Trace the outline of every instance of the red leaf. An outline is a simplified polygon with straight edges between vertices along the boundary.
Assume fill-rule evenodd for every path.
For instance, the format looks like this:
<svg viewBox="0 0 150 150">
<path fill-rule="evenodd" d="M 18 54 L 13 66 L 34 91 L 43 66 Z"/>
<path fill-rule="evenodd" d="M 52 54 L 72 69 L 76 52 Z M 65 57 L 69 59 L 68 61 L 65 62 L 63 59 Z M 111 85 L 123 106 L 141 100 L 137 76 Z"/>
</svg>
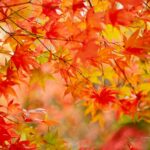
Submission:
<svg viewBox="0 0 150 150">
<path fill-rule="evenodd" d="M 135 114 L 137 111 L 138 100 L 137 99 L 133 100 L 127 99 L 122 99 L 121 101 L 120 99 L 121 107 L 122 112 L 126 113 L 124 114 L 133 115 L 131 116 L 135 115 Z"/>
<path fill-rule="evenodd" d="M 4 127 L 0 126 L 0 145 L 6 144 L 3 142 L 8 141 L 11 139 L 11 135 L 9 133 Z"/>
<path fill-rule="evenodd" d="M 100 104 L 105 105 L 106 105 L 110 103 L 110 102 L 114 102 L 116 100 L 116 96 L 115 95 L 119 92 L 111 90 L 105 87 L 103 88 L 98 92 L 95 92 L 95 91 L 92 93 L 91 98 L 94 98 L 96 100 L 94 101 Z"/>
<path fill-rule="evenodd" d="M 81 9 L 85 7 L 84 0 L 73 0 L 73 6 L 72 7 L 73 11 L 75 11 L 79 9 Z"/>
<path fill-rule="evenodd" d="M 149 51 L 150 35 L 150 31 L 145 30 L 142 35 L 143 36 L 139 36 L 139 30 L 136 31 L 132 34 L 128 40 L 125 39 L 125 48 L 126 48 L 124 52 L 125 54 L 138 56 L 139 57 L 150 57 L 149 55 Z"/>
<path fill-rule="evenodd" d="M 20 104 L 19 104 L 15 102 L 13 101 L 15 100 L 11 100 L 8 104 L 7 109 L 9 114 L 14 115 L 19 113 L 20 112 L 21 112 Z"/>
<path fill-rule="evenodd" d="M 3 80 L 5 81 L 0 81 L 0 96 L 3 95 L 7 98 L 10 94 L 11 95 L 16 96 L 16 93 L 12 86 L 16 84 L 15 83 L 11 81 L 7 80 Z"/>
<path fill-rule="evenodd" d="M 81 58 L 79 59 L 84 63 L 89 60 L 98 56 L 97 52 L 99 48 L 99 46 L 97 45 L 95 40 L 89 40 L 84 42 L 82 47 L 79 49 L 78 50 L 77 55 L 76 53 L 75 59 Z"/>
<path fill-rule="evenodd" d="M 12 124 L 7 124 L 3 118 L 1 116 L 0 119 L 0 145 L 4 145 L 6 140 L 7 141 L 9 142 L 10 141 L 12 137 L 8 130 L 8 127 Z"/>
<path fill-rule="evenodd" d="M 52 17 L 50 18 L 55 19 L 59 17 L 59 16 L 56 11 L 58 9 L 59 9 L 60 0 L 55 0 L 49 1 L 47 0 L 43 0 L 43 13 L 47 16 Z"/>
<path fill-rule="evenodd" d="M 124 5 L 124 7 L 131 8 L 131 5 L 133 7 L 137 7 L 137 6 L 142 4 L 143 0 L 115 0 L 117 1 Z"/>
<path fill-rule="evenodd" d="M 35 53 L 33 51 L 29 50 L 29 45 L 25 45 L 21 46 L 18 45 L 16 48 L 15 52 L 13 56 L 11 58 L 12 63 L 14 63 L 17 69 L 21 69 L 20 68 L 27 72 L 28 73 L 29 73 L 31 69 L 36 68 L 40 67 L 39 66 L 37 62 L 35 60 Z"/>
<path fill-rule="evenodd" d="M 131 115 L 133 118 L 137 112 L 138 106 L 138 104 L 142 97 L 144 97 L 143 93 L 142 92 L 138 92 L 135 96 L 137 97 L 133 99 L 129 98 L 130 99 L 121 99 L 120 102 L 120 109 L 121 109 L 119 113 L 123 112 L 124 113 L 128 115 Z"/>
<path fill-rule="evenodd" d="M 49 28 L 47 33 L 46 34 L 47 37 L 51 39 L 52 38 L 56 38 L 57 36 L 57 38 L 61 36 L 59 30 L 62 29 L 62 25 L 60 23 L 56 22 L 53 22 L 48 25 Z"/>
<path fill-rule="evenodd" d="M 109 15 L 109 21 L 110 21 L 112 25 L 120 25 L 127 26 L 131 24 L 135 18 L 135 14 L 128 10 L 122 9 L 117 10 L 119 9 L 111 9 L 109 12 L 108 17 Z"/>
<path fill-rule="evenodd" d="M 98 12 L 94 12 L 94 9 L 92 8 L 90 8 L 87 13 L 86 20 L 87 26 L 89 30 L 94 29 L 99 32 L 102 28 L 102 22 L 103 14 Z"/>
<path fill-rule="evenodd" d="M 36 149 L 35 145 L 32 144 L 28 141 L 17 141 L 16 143 L 12 144 L 11 145 L 9 149 L 10 150 L 36 150 Z"/>
</svg>

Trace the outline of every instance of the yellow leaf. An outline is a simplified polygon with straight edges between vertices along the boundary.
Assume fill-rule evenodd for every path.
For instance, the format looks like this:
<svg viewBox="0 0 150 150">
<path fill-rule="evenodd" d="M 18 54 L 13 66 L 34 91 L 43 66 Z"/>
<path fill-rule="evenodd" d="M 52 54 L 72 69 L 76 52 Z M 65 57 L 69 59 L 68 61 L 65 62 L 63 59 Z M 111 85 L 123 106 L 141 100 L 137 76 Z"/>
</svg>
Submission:
<svg viewBox="0 0 150 150">
<path fill-rule="evenodd" d="M 94 11 L 97 12 L 102 12 L 107 10 L 110 6 L 110 4 L 108 0 L 103 1 L 97 0 L 93 0 L 92 3 L 94 7 Z"/>
<path fill-rule="evenodd" d="M 122 36 L 121 31 L 120 33 L 119 29 L 116 28 L 109 24 L 109 25 L 106 26 L 105 30 L 102 31 L 102 35 L 110 42 L 122 42 L 123 37 Z"/>
</svg>

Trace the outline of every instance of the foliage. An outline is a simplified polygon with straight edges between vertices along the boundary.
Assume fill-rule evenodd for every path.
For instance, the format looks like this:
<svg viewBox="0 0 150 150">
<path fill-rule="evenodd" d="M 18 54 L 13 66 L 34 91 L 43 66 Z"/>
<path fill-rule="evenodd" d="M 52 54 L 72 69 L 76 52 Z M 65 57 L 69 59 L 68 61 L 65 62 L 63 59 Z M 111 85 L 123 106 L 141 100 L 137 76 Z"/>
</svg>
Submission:
<svg viewBox="0 0 150 150">
<path fill-rule="evenodd" d="M 58 82 L 61 77 L 61 83 L 65 84 L 65 89 L 62 89 L 64 96 L 72 95 L 74 106 L 79 100 L 86 117 L 93 122 L 99 122 L 100 128 L 106 128 L 108 124 L 114 126 L 119 130 L 112 137 L 107 146 L 97 146 L 107 150 L 111 149 L 110 145 L 114 145 L 114 149 L 144 149 L 147 143 L 137 140 L 140 138 L 144 138 L 149 132 L 148 126 L 150 121 L 150 103 L 149 99 L 150 95 L 150 70 L 149 66 L 150 62 L 150 0 L 0 0 L 0 94 L 1 98 L 0 113 L 0 148 L 13 150 L 16 149 L 24 150 L 29 149 L 71 149 L 66 139 L 55 131 L 48 129 L 52 127 L 59 126 L 59 121 L 55 117 L 48 114 L 49 109 L 45 110 L 44 107 L 26 108 L 23 104 L 22 100 L 18 101 L 19 89 L 25 84 L 29 89 L 34 85 L 41 87 L 45 90 L 45 86 L 48 80 L 53 80 Z M 125 115 L 129 122 L 139 124 L 144 121 L 147 131 L 142 131 L 137 128 L 123 127 L 119 129 L 115 125 L 122 120 Z M 109 123 L 106 112 L 111 112 L 110 117 L 114 118 Z M 129 137 L 137 139 L 133 142 L 127 141 Z M 65 104 L 61 107 L 60 103 L 56 103 L 61 109 L 66 108 Z M 80 145 L 77 149 L 84 149 L 84 145 Z M 102 145 L 107 138 L 104 138 Z M 117 136 L 123 140 L 121 142 Z M 120 145 L 117 147 L 116 141 Z M 125 137 L 124 132 L 128 133 Z"/>
</svg>

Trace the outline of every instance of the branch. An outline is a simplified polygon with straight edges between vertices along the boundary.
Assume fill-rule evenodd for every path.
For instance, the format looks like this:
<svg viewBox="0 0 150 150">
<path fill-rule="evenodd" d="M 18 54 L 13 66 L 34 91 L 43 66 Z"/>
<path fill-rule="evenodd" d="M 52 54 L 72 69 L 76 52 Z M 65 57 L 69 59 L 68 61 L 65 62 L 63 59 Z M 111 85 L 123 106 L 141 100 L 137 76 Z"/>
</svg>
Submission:
<svg viewBox="0 0 150 150">
<path fill-rule="evenodd" d="M 31 0 L 28 0 L 30 1 L 19 3 L 14 4 L 10 5 L 6 5 L 4 2 L 5 5 L 4 6 L 0 6 L 0 8 L 7 8 L 14 7 L 27 4 L 31 3 Z"/>
<path fill-rule="evenodd" d="M 116 65 L 123 75 L 126 82 L 127 81 L 128 82 L 130 86 L 133 90 L 134 92 L 135 90 L 135 88 L 134 87 L 128 79 L 124 71 L 119 65 L 115 59 L 114 61 Z"/>
<path fill-rule="evenodd" d="M 91 8 L 92 6 L 93 8 L 91 1 L 89 0 L 87 0 Z"/>
</svg>

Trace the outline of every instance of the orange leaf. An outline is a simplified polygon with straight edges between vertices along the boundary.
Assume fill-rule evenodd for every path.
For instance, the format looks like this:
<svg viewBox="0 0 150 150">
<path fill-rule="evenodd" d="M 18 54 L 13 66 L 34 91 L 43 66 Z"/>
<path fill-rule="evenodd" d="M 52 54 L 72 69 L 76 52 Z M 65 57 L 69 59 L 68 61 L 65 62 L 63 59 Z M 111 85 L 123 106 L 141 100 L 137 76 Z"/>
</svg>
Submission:
<svg viewBox="0 0 150 150">
<path fill-rule="evenodd" d="M 18 70 L 21 69 L 22 69 L 28 73 L 34 68 L 38 68 L 39 66 L 39 65 L 35 60 L 35 53 L 33 51 L 29 50 L 29 45 L 25 45 L 21 46 L 18 45 L 16 48 L 15 52 L 13 56 L 11 58 L 12 63 L 15 64 L 15 65 Z"/>
</svg>

